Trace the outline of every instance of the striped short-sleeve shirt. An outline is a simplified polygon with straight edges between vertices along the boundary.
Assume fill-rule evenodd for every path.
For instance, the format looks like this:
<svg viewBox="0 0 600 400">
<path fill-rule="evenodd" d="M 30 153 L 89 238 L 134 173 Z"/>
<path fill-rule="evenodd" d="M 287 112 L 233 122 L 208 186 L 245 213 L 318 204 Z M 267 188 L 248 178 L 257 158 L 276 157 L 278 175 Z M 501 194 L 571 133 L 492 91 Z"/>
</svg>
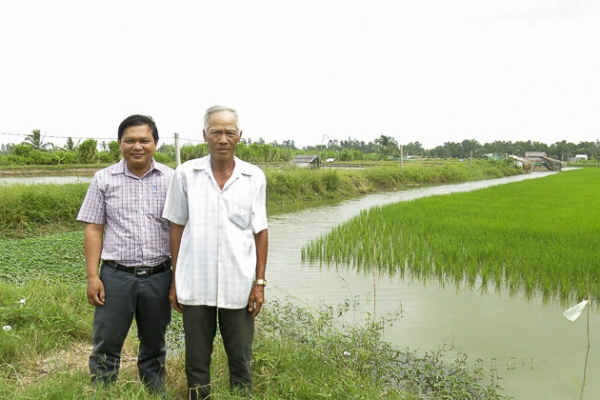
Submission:
<svg viewBox="0 0 600 400">
<path fill-rule="evenodd" d="M 167 219 L 161 218 L 168 189 L 174 173 L 172 169 L 153 160 L 151 168 L 143 177 L 139 178 L 128 169 L 124 159 L 120 162 L 97 172 L 93 178 L 77 217 L 78 221 L 105 225 L 103 246 L 101 256 L 102 260 L 112 260 L 126 266 L 153 266 L 164 262 L 170 255 L 169 241 L 170 224 Z"/>
</svg>

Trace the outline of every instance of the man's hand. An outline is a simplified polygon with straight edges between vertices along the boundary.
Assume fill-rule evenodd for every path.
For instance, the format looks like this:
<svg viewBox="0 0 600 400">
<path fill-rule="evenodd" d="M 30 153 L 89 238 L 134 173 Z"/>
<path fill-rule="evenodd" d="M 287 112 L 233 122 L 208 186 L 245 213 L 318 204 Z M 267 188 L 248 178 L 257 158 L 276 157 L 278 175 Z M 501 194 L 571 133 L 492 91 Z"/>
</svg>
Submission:
<svg viewBox="0 0 600 400">
<path fill-rule="evenodd" d="M 87 291 L 87 298 L 90 305 L 95 306 L 103 306 L 105 302 L 105 292 L 103 284 L 99 278 L 100 277 L 96 277 L 88 280 Z"/>
<path fill-rule="evenodd" d="M 173 309 L 175 309 L 177 312 L 182 313 L 182 309 L 181 305 L 178 301 L 177 296 L 176 289 L 174 284 L 172 284 L 170 288 L 169 295 L 169 299 L 172 305 Z"/>
<path fill-rule="evenodd" d="M 256 317 L 260 313 L 262 306 L 264 302 L 264 286 L 260 285 L 255 285 L 252 290 L 250 295 L 249 304 L 249 312 L 251 312 L 253 317 Z"/>
</svg>

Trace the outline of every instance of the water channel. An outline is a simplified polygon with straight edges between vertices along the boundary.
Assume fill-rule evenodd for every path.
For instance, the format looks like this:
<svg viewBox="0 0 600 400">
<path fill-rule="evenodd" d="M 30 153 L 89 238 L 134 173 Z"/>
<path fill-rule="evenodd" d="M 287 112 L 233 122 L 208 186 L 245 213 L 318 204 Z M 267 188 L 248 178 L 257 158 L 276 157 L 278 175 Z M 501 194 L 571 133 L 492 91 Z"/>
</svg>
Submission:
<svg viewBox="0 0 600 400">
<path fill-rule="evenodd" d="M 515 177 L 370 195 L 361 198 L 270 216 L 269 229 L 269 256 L 267 274 L 270 290 L 266 295 L 281 298 L 290 298 L 301 303 L 315 305 L 324 304 L 335 306 L 358 295 L 363 309 L 349 315 L 358 319 L 370 313 L 380 317 L 400 309 L 403 317 L 385 330 L 385 339 L 402 349 L 407 347 L 424 351 L 436 350 L 443 342 L 451 343 L 469 356 L 470 365 L 474 367 L 479 358 L 486 370 L 497 367 L 503 389 L 502 394 L 525 400 L 557 400 L 580 399 L 587 346 L 586 314 L 573 323 L 563 316 L 564 309 L 556 304 L 543 305 L 541 299 L 526 300 L 523 296 L 509 296 L 506 292 L 499 294 L 493 291 L 484 294 L 467 289 L 456 290 L 454 286 L 441 287 L 437 282 L 421 283 L 390 276 L 373 277 L 355 273 L 351 269 L 302 264 L 300 250 L 303 245 L 366 208 L 433 195 L 475 190 L 495 185 L 548 176 L 553 173 L 537 173 Z M 596 399 L 600 390 L 600 383 L 596 378 L 600 373 L 596 349 L 600 344 L 600 325 L 596 312 L 591 313 L 591 348 L 583 399 Z"/>
<path fill-rule="evenodd" d="M 501 378 L 502 394 L 525 400 L 561 400 L 580 399 L 587 347 L 587 327 L 585 314 L 572 323 L 562 315 L 564 309 L 556 304 L 543 305 L 541 299 L 526 300 L 522 295 L 510 296 L 505 292 L 498 294 L 492 290 L 485 294 L 467 289 L 456 290 L 454 286 L 441 287 L 437 282 L 420 283 L 398 277 L 363 275 L 346 268 L 324 267 L 302 263 L 300 250 L 303 245 L 367 208 L 402 201 L 408 201 L 427 196 L 475 190 L 527 179 L 542 178 L 554 173 L 548 172 L 475 182 L 414 189 L 372 195 L 283 213 L 272 213 L 269 219 L 269 245 L 267 307 L 269 298 L 290 299 L 301 304 L 336 306 L 359 295 L 360 307 L 347 315 L 358 322 L 369 313 L 378 317 L 401 310 L 401 319 L 385 329 L 385 339 L 398 347 L 433 351 L 445 342 L 463 350 L 469 357 L 469 365 L 475 367 L 478 358 L 485 369 L 496 368 Z M 596 399 L 600 390 L 600 365 L 596 349 L 600 344 L 600 320 L 593 310 L 591 320 L 591 348 L 583 399 Z M 47 177 L 43 178 L 0 178 L 0 184 L 63 183 L 91 180 L 84 177 Z M 455 350 L 447 353 L 457 355 Z"/>
</svg>

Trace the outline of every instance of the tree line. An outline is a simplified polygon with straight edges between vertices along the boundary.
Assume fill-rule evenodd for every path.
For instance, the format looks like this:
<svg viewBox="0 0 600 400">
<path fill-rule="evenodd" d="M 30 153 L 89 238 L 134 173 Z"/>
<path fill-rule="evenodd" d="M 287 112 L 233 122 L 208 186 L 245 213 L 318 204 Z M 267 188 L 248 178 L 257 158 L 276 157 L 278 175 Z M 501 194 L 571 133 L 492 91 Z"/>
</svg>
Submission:
<svg viewBox="0 0 600 400">
<path fill-rule="evenodd" d="M 502 157 L 513 155 L 524 157 L 527 151 L 546 152 L 549 157 L 563 161 L 567 161 L 579 154 L 586 154 L 590 160 L 600 160 L 600 141 L 590 142 L 580 142 L 576 144 L 564 140 L 550 145 L 533 141 L 498 141 L 482 144 L 472 139 L 459 142 L 447 142 L 432 149 L 426 149 L 417 141 L 402 145 L 402 152 L 404 157 L 426 158 L 481 158 L 491 155 Z M 390 157 L 400 157 L 401 148 L 397 141 L 391 137 L 383 135 L 371 142 L 367 143 L 350 138 L 342 141 L 330 140 L 324 149 L 328 155 L 339 154 L 341 159 L 342 155 L 356 151 L 363 153 L 378 153 Z M 312 148 L 319 150 L 318 146 Z"/>
<path fill-rule="evenodd" d="M 533 141 L 498 141 L 482 144 L 475 140 L 464 140 L 459 143 L 447 142 L 432 149 L 425 149 L 419 141 L 400 145 L 395 138 L 386 135 L 382 135 L 371 142 L 366 142 L 350 138 L 343 140 L 331 139 L 319 145 L 297 148 L 294 140 L 284 140 L 281 144 L 276 141 L 267 144 L 261 137 L 257 142 L 244 138 L 237 149 L 236 156 L 250 162 L 261 163 L 290 161 L 296 154 L 317 154 L 323 159 L 332 158 L 339 161 L 384 160 L 403 156 L 409 158 L 483 158 L 491 155 L 502 158 L 509 155 L 524 156 L 527 151 L 545 152 L 550 157 L 563 161 L 567 161 L 579 154 L 586 154 L 589 160 L 600 161 L 600 141 L 572 143 L 564 140 L 550 145 Z M 75 142 L 69 137 L 64 147 L 59 147 L 49 142 L 45 142 L 40 130 L 35 129 L 19 144 L 1 144 L 0 149 L 0 165 L 46 165 L 111 163 L 120 160 L 120 149 L 117 141 L 102 142 L 92 139 Z M 196 144 L 187 144 L 181 147 L 180 154 L 182 162 L 209 154 L 205 143 Z M 174 144 L 162 144 L 154 155 L 157 161 L 165 163 L 174 162 L 176 150 Z"/>
</svg>

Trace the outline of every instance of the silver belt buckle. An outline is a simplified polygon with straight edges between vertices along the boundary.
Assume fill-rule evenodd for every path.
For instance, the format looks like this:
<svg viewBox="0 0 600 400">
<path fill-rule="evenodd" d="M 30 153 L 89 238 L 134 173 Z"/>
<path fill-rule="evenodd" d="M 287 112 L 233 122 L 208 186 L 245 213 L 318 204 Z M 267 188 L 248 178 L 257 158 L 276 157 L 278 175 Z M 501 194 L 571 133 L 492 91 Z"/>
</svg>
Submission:
<svg viewBox="0 0 600 400">
<path fill-rule="evenodd" d="M 150 268 L 146 267 L 136 267 L 134 270 L 134 276 L 139 277 L 145 277 L 150 275 Z"/>
</svg>

